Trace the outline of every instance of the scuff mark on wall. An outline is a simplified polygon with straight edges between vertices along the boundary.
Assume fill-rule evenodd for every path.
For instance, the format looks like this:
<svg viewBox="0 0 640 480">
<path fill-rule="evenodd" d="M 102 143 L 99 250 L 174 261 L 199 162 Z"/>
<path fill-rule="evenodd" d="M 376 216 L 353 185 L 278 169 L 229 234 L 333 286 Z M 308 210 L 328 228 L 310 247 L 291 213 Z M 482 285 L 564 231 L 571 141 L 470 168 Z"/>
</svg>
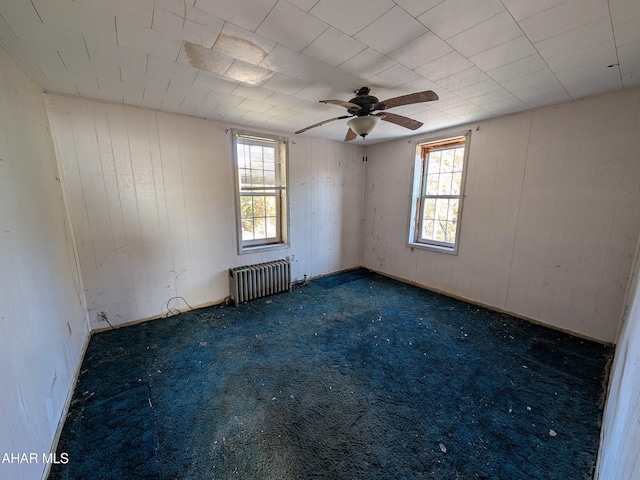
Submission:
<svg viewBox="0 0 640 480">
<path fill-rule="evenodd" d="M 373 213 L 373 219 L 370 231 L 370 235 L 373 241 L 372 249 L 376 257 L 379 261 L 379 266 L 383 266 L 389 263 L 395 252 L 395 248 L 393 239 L 388 243 L 384 242 L 380 235 L 376 234 L 376 226 L 377 210 L 374 206 Z M 379 218 L 382 220 L 382 216 Z"/>
<path fill-rule="evenodd" d="M 102 266 L 110 255 L 115 252 L 119 250 L 120 250 L 128 254 L 130 253 L 123 250 L 134 240 L 129 241 L 123 245 L 112 250 L 108 252 L 101 262 L 100 262 L 98 266 Z"/>
<path fill-rule="evenodd" d="M 50 389 L 53 396 L 54 389 L 57 382 L 57 372 L 54 372 L 54 373 L 52 380 L 51 387 Z M 68 323 L 67 324 L 68 326 Z"/>
</svg>

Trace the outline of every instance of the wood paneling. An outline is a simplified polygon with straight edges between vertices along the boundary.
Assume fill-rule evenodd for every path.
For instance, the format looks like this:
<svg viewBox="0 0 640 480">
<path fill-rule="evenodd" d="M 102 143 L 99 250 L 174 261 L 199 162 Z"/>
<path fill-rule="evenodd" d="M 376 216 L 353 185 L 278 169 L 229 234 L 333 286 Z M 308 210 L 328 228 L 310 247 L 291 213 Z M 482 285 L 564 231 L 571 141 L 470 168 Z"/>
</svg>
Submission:
<svg viewBox="0 0 640 480">
<path fill-rule="evenodd" d="M 370 147 L 365 188 L 365 222 L 363 228 L 363 265 L 422 285 L 491 306 L 608 343 L 615 341 L 636 240 L 640 231 L 640 211 L 636 208 L 640 189 L 640 123 L 640 90 L 635 89 L 529 111 L 451 130 L 456 133 L 472 127 L 459 252 L 456 256 L 407 247 L 412 147 L 406 139 Z M 388 184 L 386 189 L 377 188 L 383 181 Z M 392 216 L 380 214 L 384 212 L 397 212 Z"/>
<path fill-rule="evenodd" d="M 289 154 L 290 248 L 240 256 L 236 254 L 233 166 L 229 125 L 206 120 L 136 108 L 50 95 L 46 95 L 52 132 L 64 173 L 64 184 L 74 225 L 91 321 L 94 328 L 106 327 L 97 317 L 103 310 L 112 324 L 163 315 L 170 309 L 218 302 L 229 295 L 228 268 L 291 256 L 293 280 L 359 266 L 362 193 L 364 173 L 358 146 L 305 137 L 290 136 Z"/>
<path fill-rule="evenodd" d="M 89 334 L 89 327 L 83 303 L 82 284 L 76 266 L 75 252 L 58 176 L 58 169 L 49 131 L 43 95 L 0 46 L 0 455 L 33 452 L 39 455 L 39 463 L 3 463 L 0 467 L 0 477 L 16 479 L 41 478 L 47 467 L 42 461 L 42 453 L 50 452 L 59 423 L 62 419 Z"/>
</svg>

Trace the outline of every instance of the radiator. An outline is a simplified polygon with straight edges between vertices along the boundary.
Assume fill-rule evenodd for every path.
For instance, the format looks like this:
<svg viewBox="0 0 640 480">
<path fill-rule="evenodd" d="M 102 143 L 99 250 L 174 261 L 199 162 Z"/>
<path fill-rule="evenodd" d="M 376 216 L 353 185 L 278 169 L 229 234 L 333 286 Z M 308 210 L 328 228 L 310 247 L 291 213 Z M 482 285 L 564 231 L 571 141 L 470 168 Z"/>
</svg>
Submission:
<svg viewBox="0 0 640 480">
<path fill-rule="evenodd" d="M 288 260 L 278 260 L 274 261 L 229 269 L 230 279 L 230 294 L 231 298 L 236 305 L 265 296 L 285 291 L 291 291 L 291 281 L 290 264 Z"/>
</svg>

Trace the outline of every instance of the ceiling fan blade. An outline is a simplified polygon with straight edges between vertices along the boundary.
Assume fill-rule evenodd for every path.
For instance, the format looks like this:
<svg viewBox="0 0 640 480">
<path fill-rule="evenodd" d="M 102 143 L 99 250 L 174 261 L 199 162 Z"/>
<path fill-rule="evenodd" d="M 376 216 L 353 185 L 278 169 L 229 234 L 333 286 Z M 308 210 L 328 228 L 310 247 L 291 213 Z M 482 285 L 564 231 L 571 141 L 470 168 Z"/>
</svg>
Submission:
<svg viewBox="0 0 640 480">
<path fill-rule="evenodd" d="M 318 102 L 326 104 L 332 104 L 342 106 L 348 109 L 360 110 L 361 106 L 358 105 L 347 101 L 337 100 L 321 100 Z"/>
<path fill-rule="evenodd" d="M 377 103 L 373 106 L 373 110 L 380 109 L 387 109 L 404 105 L 433 101 L 440 99 L 435 92 L 428 90 L 429 91 L 418 92 L 389 99 Z"/>
<path fill-rule="evenodd" d="M 356 138 L 357 138 L 357 136 L 355 132 L 350 128 L 349 128 L 346 135 L 344 140 L 345 142 L 350 141 Z"/>
<path fill-rule="evenodd" d="M 413 130 L 415 130 L 423 126 L 423 123 L 413 119 L 400 115 L 388 112 L 377 114 L 377 116 L 380 116 L 382 120 Z"/>
<path fill-rule="evenodd" d="M 332 121 L 349 118 L 351 118 L 351 115 L 344 115 L 346 116 L 342 116 L 329 119 L 309 126 L 295 132 L 295 134 L 299 134 L 304 132 L 310 129 L 323 125 Z"/>
</svg>

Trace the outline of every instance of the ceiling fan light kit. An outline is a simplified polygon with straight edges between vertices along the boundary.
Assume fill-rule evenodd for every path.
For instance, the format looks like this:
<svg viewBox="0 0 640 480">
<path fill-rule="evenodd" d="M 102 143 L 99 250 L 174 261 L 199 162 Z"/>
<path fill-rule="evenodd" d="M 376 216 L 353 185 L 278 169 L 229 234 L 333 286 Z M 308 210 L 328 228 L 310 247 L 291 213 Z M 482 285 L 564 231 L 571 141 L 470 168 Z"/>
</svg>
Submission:
<svg viewBox="0 0 640 480">
<path fill-rule="evenodd" d="M 363 137 L 363 138 L 371 133 L 378 124 L 380 120 L 385 116 L 383 115 L 369 115 L 367 116 L 358 116 L 354 117 L 347 121 L 347 124 L 356 135 Z"/>
<path fill-rule="evenodd" d="M 391 123 L 413 130 L 420 128 L 424 123 L 401 115 L 390 113 L 372 113 L 379 110 L 385 110 L 395 107 L 438 100 L 438 95 L 431 90 L 409 94 L 393 98 L 380 102 L 377 97 L 369 95 L 370 87 L 362 87 L 355 91 L 356 96 L 349 101 L 335 100 L 320 100 L 320 103 L 331 104 L 341 106 L 347 109 L 348 115 L 329 119 L 304 128 L 294 133 L 299 134 L 329 122 L 341 119 L 350 118 L 347 123 L 349 128 L 345 137 L 345 141 L 349 141 L 361 136 L 363 139 L 372 132 L 381 119 Z"/>
</svg>

